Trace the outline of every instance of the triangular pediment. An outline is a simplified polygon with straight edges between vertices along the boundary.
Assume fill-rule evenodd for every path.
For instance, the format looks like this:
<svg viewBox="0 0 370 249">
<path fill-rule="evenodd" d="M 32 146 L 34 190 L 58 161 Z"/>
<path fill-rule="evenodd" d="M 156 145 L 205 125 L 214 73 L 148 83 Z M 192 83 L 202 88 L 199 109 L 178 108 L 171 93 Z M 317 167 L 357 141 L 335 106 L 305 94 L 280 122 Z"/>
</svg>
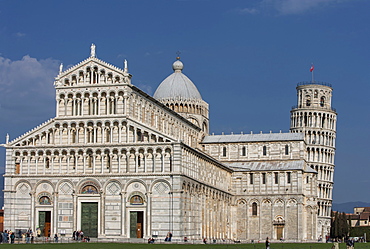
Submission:
<svg viewBox="0 0 370 249">
<path fill-rule="evenodd" d="M 55 119 L 53 118 L 41 124 L 29 131 L 20 136 L 6 144 L 6 146 L 23 146 L 36 145 L 35 142 L 42 139 L 44 137 L 45 137 L 47 132 L 54 127 L 54 125 Z"/>
<path fill-rule="evenodd" d="M 95 57 L 92 56 L 71 67 L 64 71 L 61 65 L 60 71 L 58 75 L 55 79 L 54 84 L 56 88 L 75 87 L 83 87 L 91 85 L 97 86 L 100 85 L 125 84 L 131 84 L 131 79 L 132 75 L 127 72 L 127 68 L 123 69 L 108 63 Z"/>
</svg>

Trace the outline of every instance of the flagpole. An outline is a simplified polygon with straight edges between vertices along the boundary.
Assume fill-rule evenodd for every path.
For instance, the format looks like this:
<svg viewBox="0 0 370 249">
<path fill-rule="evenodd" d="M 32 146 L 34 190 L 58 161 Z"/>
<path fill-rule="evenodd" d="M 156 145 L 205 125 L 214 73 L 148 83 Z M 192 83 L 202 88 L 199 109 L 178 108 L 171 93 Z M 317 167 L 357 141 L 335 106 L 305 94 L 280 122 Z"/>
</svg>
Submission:
<svg viewBox="0 0 370 249">
<path fill-rule="evenodd" d="M 311 65 L 310 71 L 312 74 L 312 83 L 314 83 L 314 65 L 312 62 Z"/>
<path fill-rule="evenodd" d="M 312 83 L 314 83 L 314 70 L 312 70 Z"/>
</svg>

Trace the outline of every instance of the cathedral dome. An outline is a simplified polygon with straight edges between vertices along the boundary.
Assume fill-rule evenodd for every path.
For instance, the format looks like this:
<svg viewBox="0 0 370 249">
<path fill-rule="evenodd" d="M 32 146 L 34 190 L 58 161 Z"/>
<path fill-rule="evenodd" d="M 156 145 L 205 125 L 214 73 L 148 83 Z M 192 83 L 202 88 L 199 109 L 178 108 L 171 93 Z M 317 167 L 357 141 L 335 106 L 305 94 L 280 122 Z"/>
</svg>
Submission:
<svg viewBox="0 0 370 249">
<path fill-rule="evenodd" d="M 168 99 L 191 100 L 203 100 L 197 88 L 191 80 L 187 76 L 182 73 L 183 64 L 179 59 L 174 62 L 172 66 L 174 71 L 175 72 L 170 75 L 164 80 L 160 84 L 155 92 L 153 97 L 158 100 L 163 99 Z"/>
</svg>

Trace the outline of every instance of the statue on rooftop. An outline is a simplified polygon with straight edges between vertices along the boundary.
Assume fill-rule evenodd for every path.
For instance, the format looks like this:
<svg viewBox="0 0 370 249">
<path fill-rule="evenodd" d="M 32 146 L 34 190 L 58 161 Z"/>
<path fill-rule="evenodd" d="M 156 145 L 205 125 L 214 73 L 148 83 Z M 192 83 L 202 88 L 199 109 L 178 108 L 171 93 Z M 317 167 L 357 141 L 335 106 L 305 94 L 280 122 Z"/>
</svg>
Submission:
<svg viewBox="0 0 370 249">
<path fill-rule="evenodd" d="M 96 52 L 95 51 L 96 47 L 92 42 L 91 49 L 91 57 L 95 57 L 96 56 Z"/>
<path fill-rule="evenodd" d="M 128 63 L 126 59 L 124 61 L 124 71 L 127 72 L 128 70 Z"/>
</svg>

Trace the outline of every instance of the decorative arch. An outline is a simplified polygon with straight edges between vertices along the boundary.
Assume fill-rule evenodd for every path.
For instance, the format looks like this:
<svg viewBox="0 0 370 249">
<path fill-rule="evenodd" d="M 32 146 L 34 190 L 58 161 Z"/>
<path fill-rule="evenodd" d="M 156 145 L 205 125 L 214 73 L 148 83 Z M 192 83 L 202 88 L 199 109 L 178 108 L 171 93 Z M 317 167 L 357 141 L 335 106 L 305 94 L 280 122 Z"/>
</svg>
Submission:
<svg viewBox="0 0 370 249">
<path fill-rule="evenodd" d="M 131 179 L 131 180 L 127 182 L 125 186 L 124 191 L 127 191 L 131 184 L 134 184 L 132 183 L 137 182 L 143 185 L 145 189 L 143 190 L 148 191 L 148 187 L 146 183 L 141 179 Z"/>
<path fill-rule="evenodd" d="M 32 189 L 32 186 L 30 182 L 26 180 L 21 180 L 17 182 L 14 186 L 14 191 L 21 190 L 21 189 L 25 190 L 25 188 L 29 188 L 29 193 Z M 22 192 L 24 192 L 23 190 Z"/>
<path fill-rule="evenodd" d="M 284 201 L 281 199 L 277 199 L 276 201 L 275 199 L 274 205 L 277 206 L 283 206 L 284 205 Z"/>
<path fill-rule="evenodd" d="M 38 187 L 43 184 L 47 184 L 51 187 L 52 191 L 55 191 L 54 186 L 51 181 L 44 179 L 46 180 L 42 180 L 38 182 L 37 182 L 34 188 L 36 191 Z"/>
<path fill-rule="evenodd" d="M 268 206 L 272 204 L 272 201 L 269 199 L 266 199 L 262 200 L 262 205 L 264 206 Z"/>
<path fill-rule="evenodd" d="M 283 225 L 285 224 L 285 220 L 283 216 L 281 215 L 276 215 L 273 221 L 273 224 L 276 225 Z"/>
<path fill-rule="evenodd" d="M 247 205 L 247 201 L 243 198 L 237 200 L 237 205 L 244 205 L 242 206 Z"/>
</svg>

